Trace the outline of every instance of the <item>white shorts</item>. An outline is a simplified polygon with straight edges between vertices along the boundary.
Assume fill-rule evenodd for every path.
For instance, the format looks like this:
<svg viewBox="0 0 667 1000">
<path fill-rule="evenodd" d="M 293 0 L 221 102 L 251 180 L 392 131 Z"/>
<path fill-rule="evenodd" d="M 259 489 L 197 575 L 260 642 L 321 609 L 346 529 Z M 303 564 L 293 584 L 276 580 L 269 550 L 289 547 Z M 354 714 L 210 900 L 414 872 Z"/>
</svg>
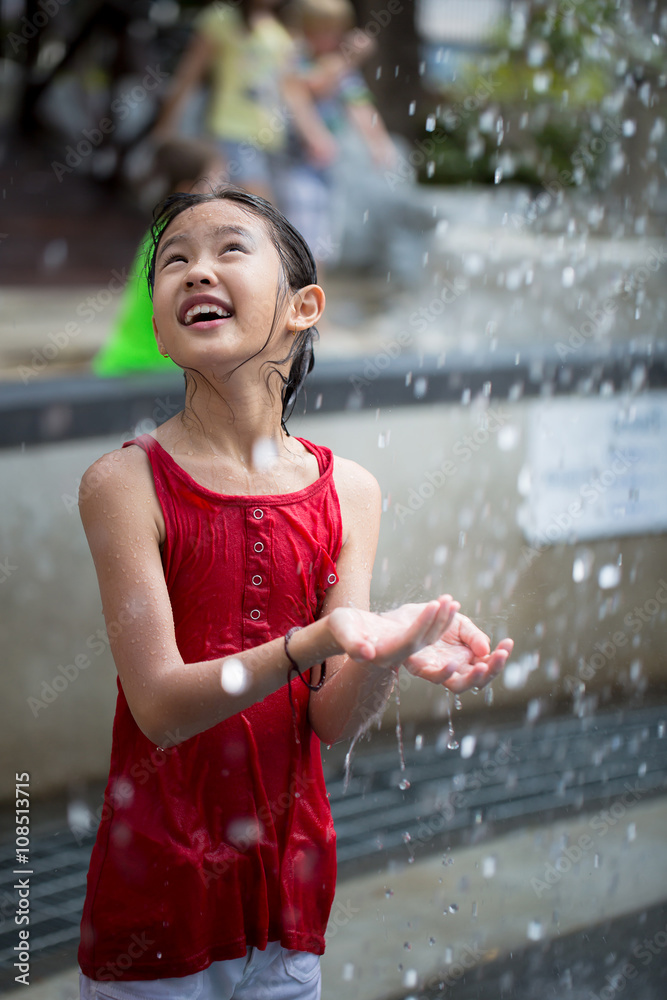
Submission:
<svg viewBox="0 0 667 1000">
<path fill-rule="evenodd" d="M 285 949 L 277 942 L 270 942 L 264 951 L 250 947 L 244 958 L 215 962 L 203 971 L 184 977 L 151 980 L 102 982 L 92 980 L 80 972 L 80 1000 L 233 1000 L 320 1000 L 321 980 L 319 955 Z"/>
</svg>

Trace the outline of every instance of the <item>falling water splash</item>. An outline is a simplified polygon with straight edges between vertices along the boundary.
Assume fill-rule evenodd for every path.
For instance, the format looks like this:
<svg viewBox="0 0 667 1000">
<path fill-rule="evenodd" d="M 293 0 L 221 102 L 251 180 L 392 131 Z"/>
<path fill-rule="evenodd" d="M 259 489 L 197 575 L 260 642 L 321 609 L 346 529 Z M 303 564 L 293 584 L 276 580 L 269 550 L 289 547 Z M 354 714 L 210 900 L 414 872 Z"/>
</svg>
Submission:
<svg viewBox="0 0 667 1000">
<path fill-rule="evenodd" d="M 396 714 L 396 725 L 395 730 L 397 739 L 400 768 L 401 772 L 405 772 L 406 768 L 402 727 L 400 716 L 400 697 L 398 684 L 395 688 Z M 406 791 L 410 786 L 410 781 L 406 778 L 402 778 L 399 782 L 399 788 Z"/>
<path fill-rule="evenodd" d="M 446 689 L 447 709 L 448 731 L 447 749 L 455 750 L 459 748 L 459 743 L 456 739 L 452 720 L 450 691 Z"/>
<path fill-rule="evenodd" d="M 348 751 L 345 757 L 344 766 L 344 777 L 343 794 L 347 792 L 351 776 L 351 768 L 353 752 L 357 742 L 364 731 L 363 729 L 360 729 L 358 733 L 353 737 Z"/>
</svg>

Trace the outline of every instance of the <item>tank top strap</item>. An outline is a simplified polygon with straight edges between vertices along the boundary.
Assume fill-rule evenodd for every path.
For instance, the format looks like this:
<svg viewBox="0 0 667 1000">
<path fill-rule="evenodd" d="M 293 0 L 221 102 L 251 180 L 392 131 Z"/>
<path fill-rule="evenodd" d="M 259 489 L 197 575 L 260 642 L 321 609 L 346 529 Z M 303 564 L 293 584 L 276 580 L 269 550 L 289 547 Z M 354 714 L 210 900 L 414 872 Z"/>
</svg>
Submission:
<svg viewBox="0 0 667 1000">
<path fill-rule="evenodd" d="M 332 454 L 330 449 L 315 444 L 303 438 L 295 437 L 309 451 L 314 455 L 317 461 L 320 476 L 322 476 L 331 464 L 332 460 Z"/>
<path fill-rule="evenodd" d="M 121 448 L 124 448 L 135 445 L 141 448 L 148 456 L 152 466 L 155 467 L 155 460 L 159 457 L 160 451 L 157 441 L 150 434 L 145 433 L 123 443 Z"/>
</svg>

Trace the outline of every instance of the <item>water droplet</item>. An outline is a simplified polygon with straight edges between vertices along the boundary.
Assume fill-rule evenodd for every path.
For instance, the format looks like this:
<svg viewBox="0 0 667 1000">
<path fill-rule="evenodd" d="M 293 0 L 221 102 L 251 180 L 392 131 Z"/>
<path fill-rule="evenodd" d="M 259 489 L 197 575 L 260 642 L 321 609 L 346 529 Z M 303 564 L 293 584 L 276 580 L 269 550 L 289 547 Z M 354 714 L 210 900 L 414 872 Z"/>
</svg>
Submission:
<svg viewBox="0 0 667 1000">
<path fill-rule="evenodd" d="M 156 957 L 159 959 L 163 958 L 162 957 L 162 953 L 159 951 L 158 950 Z"/>
<path fill-rule="evenodd" d="M 392 889 L 388 888 L 385 888 L 385 898 L 389 898 L 393 897 L 394 893 Z"/>
<path fill-rule="evenodd" d="M 468 733 L 461 741 L 461 758 L 467 759 L 473 755 L 476 745 L 476 736 Z"/>
<path fill-rule="evenodd" d="M 402 838 L 403 842 L 407 844 L 411 842 L 412 839 L 410 833 L 406 831 L 402 834 Z"/>
<path fill-rule="evenodd" d="M 433 947 L 436 943 L 436 942 L 435 938 L 431 937 L 429 937 L 429 946 Z"/>
<path fill-rule="evenodd" d="M 636 133 L 636 122 L 630 119 L 628 119 L 623 122 L 622 130 L 624 135 L 629 137 L 632 136 Z"/>
<path fill-rule="evenodd" d="M 666 723 L 662 721 L 658 723 L 657 730 L 657 734 L 658 738 L 664 738 L 667 728 Z"/>
<path fill-rule="evenodd" d="M 537 920 L 531 920 L 528 925 L 527 932 L 528 939 L 534 941 L 538 941 L 542 939 L 544 931 L 542 923 Z"/>
<path fill-rule="evenodd" d="M 261 437 L 253 444 L 252 453 L 252 463 L 254 468 L 262 473 L 270 470 L 274 466 L 278 459 L 278 454 L 276 442 L 272 438 L 266 437 Z"/>
<path fill-rule="evenodd" d="M 411 950 L 411 946 L 412 947 L 410 942 L 404 942 L 404 949 L 409 950 Z"/>
<path fill-rule="evenodd" d="M 483 859 L 482 868 L 482 874 L 484 878 L 489 879 L 495 876 L 496 870 L 496 860 L 495 856 L 488 856 Z"/>
<path fill-rule="evenodd" d="M 415 399 L 421 399 L 426 396 L 428 389 L 428 380 L 424 377 L 419 377 L 414 381 L 413 392 Z"/>
<path fill-rule="evenodd" d="M 600 568 L 598 575 L 598 584 L 601 589 L 611 589 L 615 587 L 620 583 L 621 575 L 621 570 L 619 566 L 615 564 L 608 564 Z"/>
<path fill-rule="evenodd" d="M 458 904 L 453 903 L 448 905 L 448 906 L 443 912 L 444 915 L 448 915 L 457 913 L 459 909 Z"/>
<path fill-rule="evenodd" d="M 628 825 L 627 830 L 627 842 L 633 842 L 636 838 L 636 823 L 633 822 Z"/>
<path fill-rule="evenodd" d="M 403 979 L 403 985 L 406 987 L 411 988 L 416 986 L 418 982 L 418 973 L 416 969 L 409 969 L 405 971 Z"/>
<path fill-rule="evenodd" d="M 398 786 L 400 790 L 406 790 L 410 788 L 411 784 L 409 780 L 404 778 L 399 782 L 399 786 Z"/>
<path fill-rule="evenodd" d="M 419 734 L 415 737 L 415 751 L 421 751 L 423 747 L 423 735 Z"/>
<path fill-rule="evenodd" d="M 409 107 L 408 111 L 410 116 L 414 116 L 416 109 L 416 101 L 411 101 L 409 105 Z"/>
<path fill-rule="evenodd" d="M 564 288 L 570 288 L 574 285 L 575 279 L 575 272 L 573 267 L 569 266 L 563 269 L 561 277 L 561 283 Z"/>
<path fill-rule="evenodd" d="M 354 974 L 355 968 L 353 963 L 348 963 L 343 964 L 342 973 L 342 979 L 345 981 L 350 981 L 354 978 Z"/>
<path fill-rule="evenodd" d="M 240 695 L 248 688 L 248 674 L 246 668 L 240 660 L 235 658 L 231 658 L 224 661 L 221 672 L 221 686 L 228 694 L 235 695 Z"/>
<path fill-rule="evenodd" d="M 425 127 L 426 132 L 434 132 L 436 125 L 436 119 L 435 115 L 431 114 L 427 116 Z"/>
<path fill-rule="evenodd" d="M 591 551 L 586 551 L 575 558 L 573 564 L 572 577 L 574 582 L 581 582 L 589 578 L 593 564 L 593 555 Z"/>
<path fill-rule="evenodd" d="M 448 725 L 448 736 L 446 745 L 448 749 L 458 749 L 459 745 L 458 741 L 456 739 L 451 716 L 451 703 L 450 692 L 446 688 L 445 692 L 446 696 L 446 705 Z"/>
</svg>

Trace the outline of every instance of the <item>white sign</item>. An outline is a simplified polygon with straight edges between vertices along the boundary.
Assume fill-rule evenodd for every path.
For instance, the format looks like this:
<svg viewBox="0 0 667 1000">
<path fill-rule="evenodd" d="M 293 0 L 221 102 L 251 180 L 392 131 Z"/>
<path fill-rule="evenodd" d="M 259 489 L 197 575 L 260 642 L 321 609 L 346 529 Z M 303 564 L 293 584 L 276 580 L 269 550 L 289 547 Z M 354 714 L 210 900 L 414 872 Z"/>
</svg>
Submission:
<svg viewBox="0 0 667 1000">
<path fill-rule="evenodd" d="M 651 392 L 638 398 L 622 395 L 607 398 L 583 399 L 572 397 L 535 402 L 528 417 L 527 463 L 520 474 L 519 489 L 526 499 L 519 512 L 519 524 L 529 542 L 544 545 L 638 534 L 660 533 L 667 530 L 667 392 Z"/>
</svg>

